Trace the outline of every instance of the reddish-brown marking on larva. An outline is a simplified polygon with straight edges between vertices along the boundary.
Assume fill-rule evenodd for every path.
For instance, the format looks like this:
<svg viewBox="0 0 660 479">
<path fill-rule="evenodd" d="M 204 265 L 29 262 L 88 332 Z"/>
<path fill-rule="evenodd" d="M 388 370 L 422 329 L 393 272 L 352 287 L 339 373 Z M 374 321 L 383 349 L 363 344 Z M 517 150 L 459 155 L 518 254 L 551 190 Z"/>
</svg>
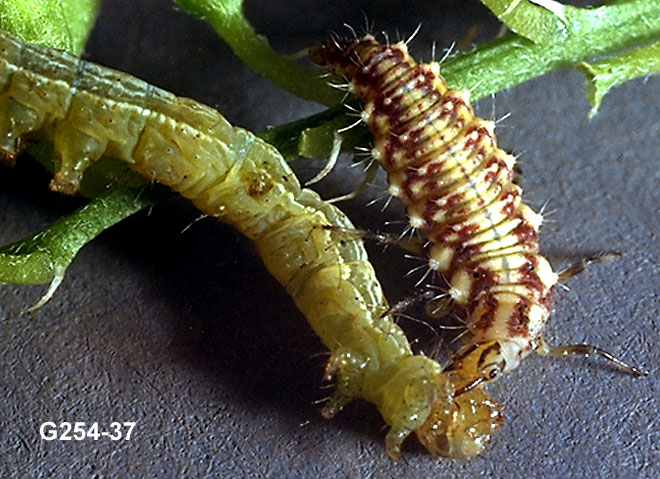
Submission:
<svg viewBox="0 0 660 479">
<path fill-rule="evenodd" d="M 504 215 L 510 215 L 515 209 L 516 204 L 516 200 L 520 195 L 517 190 L 509 190 L 503 197 L 504 205 L 501 210 Z"/>
<path fill-rule="evenodd" d="M 538 231 L 531 224 L 526 221 L 521 216 L 522 222 L 513 230 L 513 234 L 519 239 L 520 243 L 536 243 L 538 240 Z"/>
<path fill-rule="evenodd" d="M 464 197 L 464 193 L 457 193 L 445 192 L 444 194 L 433 198 L 429 201 L 425 202 L 424 208 L 422 216 L 427 224 L 432 224 L 436 213 L 439 211 L 448 211 L 461 202 Z"/>
<path fill-rule="evenodd" d="M 502 371 L 515 367 L 520 359 L 531 351 L 550 312 L 550 290 L 558 278 L 538 252 L 538 228 L 542 219 L 521 201 L 521 189 L 512 183 L 514 158 L 497 147 L 492 124 L 475 117 L 464 92 L 449 90 L 435 65 L 418 64 L 410 57 L 404 44 L 381 45 L 369 36 L 362 39 L 338 41 L 315 49 L 310 53 L 313 60 L 344 76 L 353 86 L 352 91 L 365 105 L 365 121 L 374 135 L 377 157 L 392 181 L 391 191 L 406 207 L 411 224 L 427 237 L 430 244 L 425 248 L 432 268 L 445 277 L 450 284 L 449 293 L 455 301 L 455 312 L 461 315 L 474 335 L 464 350 L 472 352 L 457 355 L 451 369 L 471 380 L 487 376 L 479 362 L 488 360 L 488 367 L 495 365 Z"/>
<path fill-rule="evenodd" d="M 455 271 L 465 263 L 480 249 L 477 245 L 471 245 L 465 246 L 462 241 L 459 240 L 454 243 L 456 245 L 454 248 L 455 253 L 452 257 L 451 263 L 449 269 Z"/>
<path fill-rule="evenodd" d="M 528 263 L 519 269 L 519 281 L 520 283 L 528 286 L 539 293 L 539 299 L 549 292 L 539 277 L 536 268 L 538 264 L 538 258 L 534 255 L 525 255 L 528 261 Z"/>
<path fill-rule="evenodd" d="M 485 310 L 469 328 L 473 330 L 482 330 L 484 331 L 490 329 L 494 324 L 499 302 L 497 298 L 494 294 L 488 293 L 483 301 Z M 466 309 L 467 311 L 472 312 L 477 308 L 478 304 L 469 305 Z"/>
<path fill-rule="evenodd" d="M 529 317 L 527 316 L 527 312 L 530 302 L 528 299 L 520 297 L 507 322 L 508 332 L 512 337 L 520 336 L 525 337 L 529 337 L 528 323 L 529 325 Z"/>
<path fill-rule="evenodd" d="M 485 291 L 488 291 L 496 282 L 495 276 L 487 270 L 481 267 L 478 267 L 473 270 L 472 275 L 474 279 L 472 282 L 467 302 L 467 304 L 474 304 L 476 299 Z"/>
</svg>

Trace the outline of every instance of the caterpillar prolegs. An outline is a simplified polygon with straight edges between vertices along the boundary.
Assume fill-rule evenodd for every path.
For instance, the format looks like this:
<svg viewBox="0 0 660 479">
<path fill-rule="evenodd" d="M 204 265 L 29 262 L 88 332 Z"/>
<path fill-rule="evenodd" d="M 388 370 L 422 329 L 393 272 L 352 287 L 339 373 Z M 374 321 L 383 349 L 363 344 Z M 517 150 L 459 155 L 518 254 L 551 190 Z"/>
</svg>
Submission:
<svg viewBox="0 0 660 479">
<path fill-rule="evenodd" d="M 470 390 L 516 367 L 522 359 L 533 351 L 555 355 L 599 353 L 630 374 L 641 375 L 640 371 L 617 360 L 598 348 L 581 345 L 552 348 L 543 343 L 541 334 L 551 309 L 552 286 L 559 280 L 549 263 L 539 252 L 538 230 L 543 218 L 522 202 L 521 188 L 513 182 L 514 157 L 497 147 L 492 123 L 475 117 L 466 92 L 450 90 L 439 73 L 438 64 L 419 64 L 410 56 L 404 43 L 380 45 L 371 35 L 360 39 L 334 40 L 310 51 L 309 58 L 348 79 L 350 91 L 364 103 L 362 118 L 374 135 L 373 155 L 388 173 L 389 192 L 405 205 L 411 226 L 419 230 L 428 240 L 424 249 L 430 269 L 447 279 L 454 311 L 464 320 L 471 335 L 464 347 L 455 354 L 449 370 L 459 375 L 465 384 L 461 391 Z"/>
<path fill-rule="evenodd" d="M 321 200 L 317 194 L 302 187 L 278 151 L 249 132 L 233 126 L 215 110 L 188 99 L 180 98 L 128 75 L 84 61 L 60 51 L 22 43 L 8 33 L 0 32 L 0 151 L 13 160 L 25 139 L 52 139 L 60 167 L 50 186 L 55 190 L 74 194 L 86 168 L 105 154 L 127 162 L 133 170 L 152 180 L 167 185 L 193 202 L 204 213 L 221 218 L 253 240 L 268 270 L 286 288 L 317 334 L 332 352 L 326 375 L 336 377 L 337 391 L 322 412 L 329 418 L 352 398 L 364 398 L 376 405 L 391 428 L 387 438 L 387 453 L 396 458 L 403 440 L 413 431 L 432 452 L 461 458 L 479 453 L 500 424 L 499 407 L 479 387 L 455 397 L 456 374 L 442 372 L 440 365 L 429 357 L 413 355 L 403 332 L 386 313 L 388 306 L 362 243 L 338 232 L 335 228 L 353 228 L 349 219 L 337 208 Z"/>
</svg>

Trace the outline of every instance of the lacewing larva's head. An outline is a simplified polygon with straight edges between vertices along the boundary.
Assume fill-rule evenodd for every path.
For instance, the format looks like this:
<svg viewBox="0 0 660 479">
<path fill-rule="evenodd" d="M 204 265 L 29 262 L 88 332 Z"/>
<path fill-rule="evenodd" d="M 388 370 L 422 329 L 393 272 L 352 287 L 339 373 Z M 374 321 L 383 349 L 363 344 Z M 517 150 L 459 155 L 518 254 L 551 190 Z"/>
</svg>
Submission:
<svg viewBox="0 0 660 479">
<path fill-rule="evenodd" d="M 500 405 L 489 397 L 481 387 L 475 387 L 464 393 L 455 396 L 448 415 L 446 405 L 439 401 L 435 404 L 428 418 L 416 432 L 418 438 L 425 448 L 434 454 L 445 457 L 460 458 L 467 458 L 481 453 L 503 422 L 503 417 L 500 410 Z"/>
<path fill-rule="evenodd" d="M 479 384 L 492 381 L 501 377 L 502 373 L 514 369 L 518 365 L 525 352 L 525 344 L 514 339 L 507 340 L 495 340 L 470 344 L 456 354 L 450 370 L 458 373 L 464 378 L 472 380 L 472 385 L 466 386 L 464 390 L 470 389 Z"/>
</svg>

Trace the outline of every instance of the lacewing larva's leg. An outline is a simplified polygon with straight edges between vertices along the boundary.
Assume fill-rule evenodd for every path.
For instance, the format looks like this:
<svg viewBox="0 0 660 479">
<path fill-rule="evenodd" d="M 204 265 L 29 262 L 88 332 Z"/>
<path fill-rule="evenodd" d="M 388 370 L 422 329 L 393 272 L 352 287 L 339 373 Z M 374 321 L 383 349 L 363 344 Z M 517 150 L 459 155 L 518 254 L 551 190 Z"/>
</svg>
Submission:
<svg viewBox="0 0 660 479">
<path fill-rule="evenodd" d="M 361 229 L 355 228 L 350 229 L 344 228 L 339 228 L 332 226 L 327 226 L 328 229 L 332 229 L 350 236 L 376 242 L 381 245 L 394 245 L 412 254 L 422 254 L 422 249 L 426 240 L 418 237 L 409 237 L 407 236 L 401 237 L 401 235 Z"/>
<path fill-rule="evenodd" d="M 648 375 L 648 372 L 639 369 L 619 359 L 610 353 L 596 346 L 585 344 L 562 345 L 554 346 L 549 345 L 542 339 L 540 339 L 536 348 L 535 352 L 542 356 L 559 357 L 565 357 L 577 355 L 587 357 L 594 355 L 598 355 L 614 366 L 622 371 L 635 377 L 642 377 Z"/>
<path fill-rule="evenodd" d="M 558 274 L 558 282 L 564 283 L 581 273 L 591 264 L 598 264 L 618 259 L 622 257 L 623 253 L 619 251 L 607 251 L 598 253 L 580 260 L 559 271 Z"/>
</svg>

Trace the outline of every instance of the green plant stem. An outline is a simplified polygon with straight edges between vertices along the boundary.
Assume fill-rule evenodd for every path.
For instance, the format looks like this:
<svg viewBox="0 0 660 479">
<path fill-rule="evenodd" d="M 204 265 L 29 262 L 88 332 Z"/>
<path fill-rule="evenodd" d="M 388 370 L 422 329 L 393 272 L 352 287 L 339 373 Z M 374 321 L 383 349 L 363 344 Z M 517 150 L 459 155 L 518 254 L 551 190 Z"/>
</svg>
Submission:
<svg viewBox="0 0 660 479">
<path fill-rule="evenodd" d="M 185 10 L 203 19 L 211 25 L 216 31 L 230 46 L 236 55 L 255 71 L 265 76 L 282 88 L 302 98 L 328 105 L 338 104 L 342 97 L 341 93 L 329 87 L 319 76 L 318 72 L 300 65 L 284 57 L 273 50 L 265 39 L 257 34 L 244 16 L 242 9 L 242 0 L 174 0 L 178 5 Z"/>
<path fill-rule="evenodd" d="M 23 240 L 0 248 L 0 281 L 21 284 L 36 284 L 51 283 L 49 290 L 34 308 L 41 306 L 51 297 L 63 278 L 66 270 L 80 249 L 106 229 L 156 201 L 157 196 L 126 187 L 114 187 L 81 208 L 57 221 L 45 230 Z"/>
<path fill-rule="evenodd" d="M 570 26 L 565 40 L 554 43 L 536 44 L 526 39 L 513 35 L 503 38 L 450 58 L 441 65 L 442 74 L 453 88 L 470 90 L 472 100 L 479 99 L 555 70 L 592 58 L 660 40 L 660 2 L 645 0 L 619 0 L 618 2 L 592 9 L 570 9 L 566 14 Z"/>
</svg>

